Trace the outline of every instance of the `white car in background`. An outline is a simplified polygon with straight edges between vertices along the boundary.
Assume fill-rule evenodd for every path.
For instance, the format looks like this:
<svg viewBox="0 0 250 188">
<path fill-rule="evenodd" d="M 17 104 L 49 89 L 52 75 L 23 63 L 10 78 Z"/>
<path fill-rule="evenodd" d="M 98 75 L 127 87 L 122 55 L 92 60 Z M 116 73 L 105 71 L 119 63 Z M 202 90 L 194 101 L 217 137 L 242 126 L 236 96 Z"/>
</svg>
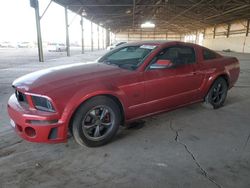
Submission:
<svg viewBox="0 0 250 188">
<path fill-rule="evenodd" d="M 31 42 L 22 42 L 18 43 L 17 47 L 18 45 L 18 48 L 33 48 L 34 46 L 35 45 Z"/>
<path fill-rule="evenodd" d="M 47 47 L 48 51 L 51 52 L 59 52 L 66 51 L 66 45 L 62 43 L 49 43 Z"/>
<path fill-rule="evenodd" d="M 3 41 L 5 42 L 0 42 L 0 47 L 5 48 L 16 48 L 16 44 L 12 42 L 11 42 Z"/>
<path fill-rule="evenodd" d="M 111 50 L 117 47 L 118 46 L 119 46 L 126 43 L 127 42 L 117 42 L 119 43 L 112 44 L 106 48 L 108 49 L 106 50 Z"/>
<path fill-rule="evenodd" d="M 9 42 L 1 42 L 0 45 L 0 47 L 6 48 L 9 47 Z"/>
</svg>

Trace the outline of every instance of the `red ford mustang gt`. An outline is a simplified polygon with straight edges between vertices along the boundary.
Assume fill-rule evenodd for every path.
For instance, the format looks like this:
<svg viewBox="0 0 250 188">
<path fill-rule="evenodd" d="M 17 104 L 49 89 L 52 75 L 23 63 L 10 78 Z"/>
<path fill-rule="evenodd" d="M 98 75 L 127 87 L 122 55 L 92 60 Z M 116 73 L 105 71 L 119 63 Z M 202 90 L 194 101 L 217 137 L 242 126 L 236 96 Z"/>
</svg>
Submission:
<svg viewBox="0 0 250 188">
<path fill-rule="evenodd" d="M 8 104 L 8 112 L 11 119 L 11 124 L 22 138 L 34 142 L 56 143 L 66 141 L 68 132 L 70 129 L 77 143 L 89 146 L 99 146 L 107 143 L 114 137 L 120 125 L 154 114 L 174 109 L 194 103 L 204 101 L 215 108 L 221 107 L 226 99 L 227 92 L 237 81 L 239 74 L 239 63 L 237 59 L 232 57 L 224 57 L 206 48 L 193 44 L 178 42 L 142 42 L 125 44 L 111 51 L 93 63 L 82 63 L 56 67 L 43 70 L 26 75 L 14 81 L 13 86 L 16 92 L 10 98 Z"/>
</svg>

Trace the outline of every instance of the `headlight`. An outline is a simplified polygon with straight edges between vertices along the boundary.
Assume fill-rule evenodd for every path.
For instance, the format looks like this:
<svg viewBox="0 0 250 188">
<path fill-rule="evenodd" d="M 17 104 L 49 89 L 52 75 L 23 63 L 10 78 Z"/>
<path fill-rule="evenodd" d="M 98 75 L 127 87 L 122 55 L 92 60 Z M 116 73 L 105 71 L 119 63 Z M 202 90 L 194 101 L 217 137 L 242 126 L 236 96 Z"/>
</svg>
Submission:
<svg viewBox="0 0 250 188">
<path fill-rule="evenodd" d="M 21 91 L 15 90 L 15 95 L 17 99 L 19 102 L 23 102 L 27 103 L 26 95 L 25 94 L 20 92 Z"/>
<path fill-rule="evenodd" d="M 55 112 L 55 110 L 52 104 L 47 98 L 38 96 L 31 96 L 33 103 L 36 109 L 43 111 L 54 112 Z"/>
</svg>

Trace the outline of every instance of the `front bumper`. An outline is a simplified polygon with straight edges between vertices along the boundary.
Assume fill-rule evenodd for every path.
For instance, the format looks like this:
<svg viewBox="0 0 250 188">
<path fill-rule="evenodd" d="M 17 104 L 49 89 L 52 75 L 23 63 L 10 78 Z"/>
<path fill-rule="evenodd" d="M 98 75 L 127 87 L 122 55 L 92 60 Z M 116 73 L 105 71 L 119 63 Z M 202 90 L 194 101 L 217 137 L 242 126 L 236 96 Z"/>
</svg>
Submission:
<svg viewBox="0 0 250 188">
<path fill-rule="evenodd" d="M 65 142 L 67 139 L 67 126 L 65 122 L 60 121 L 60 117 L 57 113 L 45 112 L 40 111 L 33 109 L 31 109 L 24 104 L 19 103 L 16 98 L 14 94 L 10 98 L 8 102 L 8 113 L 11 119 L 12 125 L 15 129 L 18 135 L 24 139 L 33 142 L 54 143 Z"/>
</svg>

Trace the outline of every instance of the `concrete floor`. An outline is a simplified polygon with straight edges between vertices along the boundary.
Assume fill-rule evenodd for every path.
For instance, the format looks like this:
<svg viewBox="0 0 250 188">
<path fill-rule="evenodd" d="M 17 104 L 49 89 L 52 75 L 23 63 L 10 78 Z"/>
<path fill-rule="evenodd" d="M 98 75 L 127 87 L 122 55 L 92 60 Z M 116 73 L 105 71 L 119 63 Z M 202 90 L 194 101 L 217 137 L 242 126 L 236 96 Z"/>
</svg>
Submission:
<svg viewBox="0 0 250 188">
<path fill-rule="evenodd" d="M 16 65 L 18 65 L 19 67 L 20 64 L 25 65 L 33 64 L 33 63 L 38 61 L 38 52 L 37 48 L 1 48 L 0 46 L 0 69 L 9 68 L 13 67 Z M 48 49 L 44 48 L 44 60 L 50 62 L 62 57 L 66 57 L 66 52 L 49 52 Z M 81 48 L 79 47 L 71 47 L 71 55 L 80 55 L 81 53 Z"/>
<path fill-rule="evenodd" d="M 0 188 L 19 187 L 106 187 L 149 187 L 192 188 L 196 187 L 209 188 L 223 187 L 228 188 L 250 188 L 250 182 L 250 95 L 250 54 L 226 53 L 238 57 L 241 64 L 241 74 L 236 86 L 229 91 L 225 106 L 217 110 L 208 109 L 201 104 L 196 104 L 167 113 L 144 119 L 141 123 L 128 129 L 121 129 L 114 141 L 104 147 L 95 148 L 79 147 L 71 137 L 67 144 L 55 144 L 51 145 L 31 143 L 21 140 L 10 127 L 6 109 L 6 102 L 13 91 L 10 85 L 13 80 L 19 76 L 43 68 L 66 63 L 93 60 L 104 52 L 100 51 L 81 55 L 77 55 L 69 58 L 65 57 L 54 60 L 48 60 L 45 64 L 32 61 L 23 64 L 15 54 L 10 55 L 16 59 L 15 63 L 8 66 L 8 58 L 3 61 L 0 55 L 0 123 Z"/>
</svg>

